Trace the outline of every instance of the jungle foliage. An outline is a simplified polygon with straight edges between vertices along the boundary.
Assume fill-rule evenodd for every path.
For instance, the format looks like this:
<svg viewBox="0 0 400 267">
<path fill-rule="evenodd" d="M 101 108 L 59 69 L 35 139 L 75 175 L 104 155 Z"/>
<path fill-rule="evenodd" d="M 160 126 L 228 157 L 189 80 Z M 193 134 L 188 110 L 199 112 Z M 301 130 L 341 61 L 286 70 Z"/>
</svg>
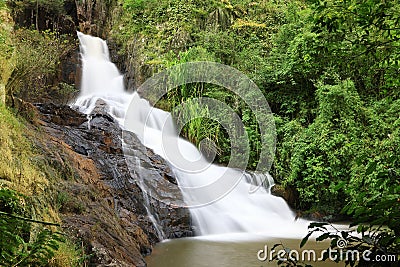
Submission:
<svg viewBox="0 0 400 267">
<path fill-rule="evenodd" d="M 233 66 L 249 76 L 263 92 L 274 114 L 278 138 L 274 164 L 271 171 L 275 179 L 284 186 L 296 189 L 299 195 L 296 208 L 306 212 L 322 214 L 326 220 L 339 213 L 350 216 L 359 235 L 351 231 L 329 231 L 326 223 L 310 225 L 310 232 L 319 234 L 317 241 L 331 240 L 331 249 L 338 249 L 337 240 L 344 240 L 348 246 L 345 250 L 371 251 L 373 255 L 399 255 L 400 153 L 400 91 L 399 84 L 400 7 L 396 1 L 325 0 L 321 1 L 238 1 L 232 0 L 194 1 L 165 0 L 161 2 L 124 0 L 125 14 L 113 35 L 123 47 L 123 53 L 139 60 L 142 64 L 136 64 L 136 75 L 148 76 L 172 65 L 190 61 L 210 60 Z M 230 105 L 241 118 L 249 137 L 251 150 L 248 167 L 253 169 L 258 163 L 260 135 L 257 122 L 251 111 L 238 97 L 223 89 L 207 84 L 191 84 L 168 93 L 160 107 L 170 110 L 194 97 L 210 96 Z M 229 139 L 220 125 L 207 119 L 195 119 L 183 126 L 181 134 L 201 147 L 201 138 L 211 138 L 215 141 L 218 163 L 229 162 L 230 146 Z M 345 265 L 374 266 L 375 262 L 347 260 Z M 280 266 L 303 266 L 298 261 L 277 261 Z M 193 113 L 207 115 L 207 110 L 201 111 L 193 107 Z M 146 66 L 146 72 L 141 72 L 139 66 Z M 306 243 L 310 235 L 306 236 L 301 245 Z M 385 262 L 389 266 L 397 262 Z"/>
</svg>

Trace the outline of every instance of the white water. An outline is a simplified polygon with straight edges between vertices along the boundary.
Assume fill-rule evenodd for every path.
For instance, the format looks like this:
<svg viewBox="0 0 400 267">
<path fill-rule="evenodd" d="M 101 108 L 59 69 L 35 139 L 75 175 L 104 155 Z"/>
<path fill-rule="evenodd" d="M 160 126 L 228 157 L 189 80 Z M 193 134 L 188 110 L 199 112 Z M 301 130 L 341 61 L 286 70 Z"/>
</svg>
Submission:
<svg viewBox="0 0 400 267">
<path fill-rule="evenodd" d="M 97 99 L 103 99 L 108 105 L 110 114 L 123 126 L 125 111 L 133 96 L 127 93 L 124 88 L 123 77 L 119 72 L 116 66 L 110 61 L 108 47 L 105 41 L 97 37 L 94 37 L 78 32 L 78 37 L 80 41 L 80 45 L 82 65 L 82 74 L 80 95 L 73 105 L 77 106 L 84 113 L 89 114 L 94 109 Z"/>
<path fill-rule="evenodd" d="M 268 174 L 254 174 L 209 163 L 202 155 L 195 146 L 178 136 L 170 114 L 164 111 L 154 108 L 136 93 L 129 93 L 125 91 L 122 77 L 114 64 L 110 62 L 106 43 L 102 39 L 78 33 L 81 46 L 83 68 L 81 93 L 75 104 L 83 112 L 90 114 L 94 107 L 97 100 L 102 99 L 108 104 L 110 113 L 120 124 L 124 128 L 137 134 L 142 143 L 167 160 L 172 167 L 176 175 L 186 203 L 190 208 L 193 219 L 199 230 L 200 235 L 208 235 L 231 237 L 238 233 L 245 233 L 248 237 L 258 235 L 273 237 L 303 237 L 307 231 L 306 222 L 300 220 L 295 222 L 295 216 L 283 199 L 270 194 L 269 190 L 273 183 L 272 177 Z M 261 188 L 254 193 L 249 193 L 252 179 L 264 180 L 268 182 L 265 188 Z"/>
</svg>

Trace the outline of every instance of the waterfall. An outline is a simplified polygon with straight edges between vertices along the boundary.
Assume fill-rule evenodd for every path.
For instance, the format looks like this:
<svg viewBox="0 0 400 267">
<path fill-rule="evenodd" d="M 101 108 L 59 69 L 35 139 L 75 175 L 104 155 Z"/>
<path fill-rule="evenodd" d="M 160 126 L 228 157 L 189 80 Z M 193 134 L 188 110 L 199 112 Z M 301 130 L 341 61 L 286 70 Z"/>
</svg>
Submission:
<svg viewBox="0 0 400 267">
<path fill-rule="evenodd" d="M 294 214 L 283 199 L 270 194 L 270 188 L 273 184 L 273 178 L 267 173 L 253 173 L 241 170 L 229 168 L 210 163 L 193 144 L 179 137 L 170 113 L 164 111 L 151 106 L 147 100 L 141 98 L 136 92 L 130 93 L 126 92 L 123 83 L 123 79 L 116 67 L 109 59 L 107 44 L 103 39 L 78 33 L 82 58 L 82 86 L 80 95 L 75 103 L 83 113 L 89 114 L 94 107 L 97 100 L 101 99 L 108 104 L 110 114 L 117 120 L 124 129 L 134 132 L 143 144 L 168 161 L 178 180 L 185 202 L 190 208 L 193 220 L 198 229 L 198 235 L 216 235 L 237 233 L 256 234 L 272 237 L 302 237 L 306 232 L 306 223 L 301 220 L 296 221 Z M 249 193 L 253 183 L 258 185 L 260 181 L 264 181 L 264 186 L 253 193 Z"/>
<path fill-rule="evenodd" d="M 82 66 L 82 74 L 80 95 L 73 105 L 78 107 L 81 112 L 88 114 L 93 110 L 98 99 L 104 100 L 108 105 L 109 110 L 107 111 L 123 126 L 125 111 L 131 100 L 132 96 L 125 91 L 123 80 L 123 75 L 120 74 L 116 66 L 110 60 L 108 47 L 105 41 L 97 37 L 95 37 L 78 32 L 78 37 L 80 42 L 80 46 Z"/>
</svg>

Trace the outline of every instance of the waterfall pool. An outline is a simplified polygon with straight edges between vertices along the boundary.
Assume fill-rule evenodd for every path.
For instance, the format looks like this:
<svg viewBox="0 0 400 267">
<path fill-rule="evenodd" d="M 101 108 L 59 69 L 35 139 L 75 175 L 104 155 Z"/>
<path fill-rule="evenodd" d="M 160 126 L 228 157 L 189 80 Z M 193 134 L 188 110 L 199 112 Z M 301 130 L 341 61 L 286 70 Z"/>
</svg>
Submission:
<svg viewBox="0 0 400 267">
<path fill-rule="evenodd" d="M 259 260 L 257 255 L 260 250 L 271 252 L 273 245 L 277 243 L 281 243 L 288 247 L 299 252 L 299 259 L 302 259 L 302 253 L 304 253 L 304 259 L 308 260 L 308 253 L 302 252 L 305 250 L 313 250 L 316 254 L 316 260 L 306 261 L 304 262 L 315 267 L 320 266 L 335 266 L 337 267 L 344 266 L 344 262 L 339 264 L 329 260 L 323 261 L 318 261 L 322 251 L 330 245 L 326 242 L 323 243 L 310 240 L 303 249 L 299 249 L 300 240 L 294 239 L 271 239 L 247 241 L 239 238 L 233 241 L 224 241 L 208 240 L 205 238 L 188 238 L 169 240 L 160 243 L 155 246 L 152 254 L 145 259 L 149 267 L 203 267 L 208 266 L 231 267 L 240 267 L 244 266 L 249 267 L 256 267 L 277 266 L 276 261 L 269 261 L 269 254 L 265 261 Z M 261 260 L 266 257 L 265 253 L 260 253 Z M 282 247 L 278 247 L 274 254 L 275 256 Z"/>
</svg>

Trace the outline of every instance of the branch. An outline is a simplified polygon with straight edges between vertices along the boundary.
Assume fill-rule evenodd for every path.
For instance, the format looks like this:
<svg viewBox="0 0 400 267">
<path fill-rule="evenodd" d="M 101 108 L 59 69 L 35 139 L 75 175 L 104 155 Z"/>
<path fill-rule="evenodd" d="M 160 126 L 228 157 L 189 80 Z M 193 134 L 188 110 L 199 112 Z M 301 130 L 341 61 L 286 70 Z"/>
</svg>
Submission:
<svg viewBox="0 0 400 267">
<path fill-rule="evenodd" d="M 3 215 L 14 218 L 29 222 L 38 223 L 45 225 L 59 226 L 61 225 L 57 223 L 47 222 L 31 219 L 16 215 L 15 215 L 8 213 L 0 211 L 0 215 Z"/>
</svg>

